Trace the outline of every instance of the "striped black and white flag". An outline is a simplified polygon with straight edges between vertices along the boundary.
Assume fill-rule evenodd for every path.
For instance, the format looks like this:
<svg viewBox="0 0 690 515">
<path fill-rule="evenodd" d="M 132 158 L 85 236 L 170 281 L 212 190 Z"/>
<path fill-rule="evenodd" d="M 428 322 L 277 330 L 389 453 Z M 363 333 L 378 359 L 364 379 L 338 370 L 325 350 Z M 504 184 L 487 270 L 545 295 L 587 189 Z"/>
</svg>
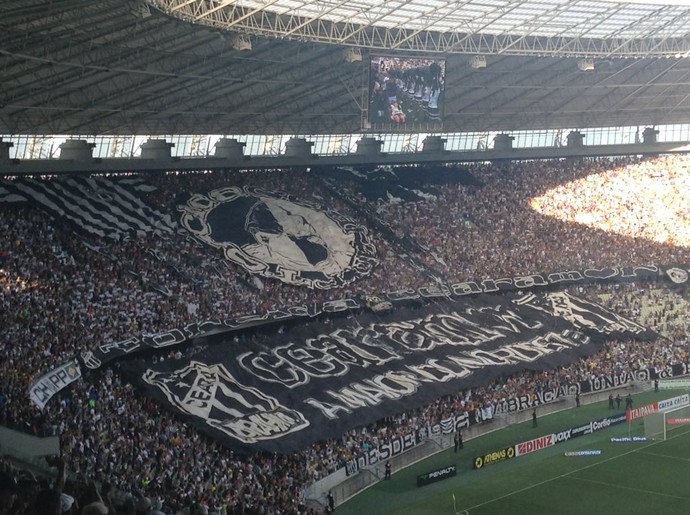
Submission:
<svg viewBox="0 0 690 515">
<path fill-rule="evenodd" d="M 141 195 L 156 189 L 137 178 L 114 179 L 103 177 L 71 177 L 48 180 L 21 179 L 12 181 L 2 181 L 1 187 L 0 203 L 16 202 L 22 199 L 38 205 L 56 218 L 75 225 L 79 230 L 94 236 L 113 239 L 121 239 L 127 235 L 154 232 L 175 232 L 177 225 L 170 216 L 150 207 Z"/>
</svg>

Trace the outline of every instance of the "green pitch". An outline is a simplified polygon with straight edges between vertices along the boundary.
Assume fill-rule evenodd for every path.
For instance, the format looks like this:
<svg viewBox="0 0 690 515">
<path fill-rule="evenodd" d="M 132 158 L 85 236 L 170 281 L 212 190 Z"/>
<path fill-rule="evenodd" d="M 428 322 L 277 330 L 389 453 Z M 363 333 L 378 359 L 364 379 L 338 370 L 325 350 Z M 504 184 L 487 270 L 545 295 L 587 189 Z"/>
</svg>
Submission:
<svg viewBox="0 0 690 515">
<path fill-rule="evenodd" d="M 465 442 L 465 449 L 456 454 L 450 449 L 394 474 L 391 480 L 381 481 L 336 509 L 337 515 L 452 515 L 456 513 L 481 514 L 549 514 L 681 514 L 690 513 L 690 426 L 678 426 L 669 432 L 667 440 L 630 443 L 610 443 L 612 436 L 643 436 L 643 422 L 625 423 L 524 456 L 486 466 L 479 470 L 472 470 L 473 457 L 553 432 L 562 431 L 620 411 L 607 409 L 606 401 L 540 418 L 538 427 L 533 429 L 531 421 Z M 416 487 L 416 476 L 451 464 L 457 464 L 458 475 L 421 488 Z M 634 407 L 687 392 L 667 391 L 634 395 Z M 565 457 L 565 451 L 602 450 L 600 456 Z"/>
</svg>

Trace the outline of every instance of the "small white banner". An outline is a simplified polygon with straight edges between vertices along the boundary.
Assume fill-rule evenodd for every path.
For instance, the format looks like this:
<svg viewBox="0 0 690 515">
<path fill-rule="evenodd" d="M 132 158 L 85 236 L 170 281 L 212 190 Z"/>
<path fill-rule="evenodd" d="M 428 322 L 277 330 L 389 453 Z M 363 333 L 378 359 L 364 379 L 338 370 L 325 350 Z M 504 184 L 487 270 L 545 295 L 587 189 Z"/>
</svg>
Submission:
<svg viewBox="0 0 690 515">
<path fill-rule="evenodd" d="M 58 392 L 81 377 L 81 371 L 77 361 L 73 360 L 63 364 L 37 379 L 30 387 L 30 398 L 39 408 L 43 409 L 49 400 Z"/>
</svg>

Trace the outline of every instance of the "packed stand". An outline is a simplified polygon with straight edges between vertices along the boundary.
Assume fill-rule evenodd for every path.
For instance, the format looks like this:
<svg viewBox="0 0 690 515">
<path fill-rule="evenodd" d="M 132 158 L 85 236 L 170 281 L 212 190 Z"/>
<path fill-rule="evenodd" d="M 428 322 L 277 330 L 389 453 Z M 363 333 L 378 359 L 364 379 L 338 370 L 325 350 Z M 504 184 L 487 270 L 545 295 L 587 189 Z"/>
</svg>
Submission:
<svg viewBox="0 0 690 515">
<path fill-rule="evenodd" d="M 558 370 L 522 373 L 440 399 L 435 403 L 366 428 L 355 428 L 339 439 L 322 442 L 291 456 L 264 455 L 237 456 L 179 421 L 139 394 L 119 375 L 117 363 L 103 372 L 87 374 L 40 411 L 28 402 L 26 391 L 34 377 L 102 342 L 121 340 L 133 335 L 155 333 L 190 322 L 265 311 L 282 306 L 318 302 L 342 296 L 366 294 L 422 286 L 425 280 L 397 257 L 381 236 L 373 234 L 382 261 L 371 276 L 340 291 L 315 291 L 266 280 L 260 289 L 243 272 L 179 233 L 168 238 L 153 234 L 120 242 L 97 242 L 98 251 L 88 250 L 69 228 L 54 223 L 47 215 L 27 207 L 0 208 L 0 279 L 2 307 L 0 324 L 4 328 L 0 348 L 0 423 L 36 434 L 60 433 L 63 453 L 71 472 L 85 484 L 94 481 L 131 494 L 127 506 L 135 504 L 136 495 L 158 500 L 164 512 L 213 513 L 225 506 L 228 513 L 306 513 L 302 487 L 335 471 L 366 448 L 459 411 L 473 412 L 506 398 L 617 371 L 688 361 L 687 328 L 674 308 L 684 297 L 651 287 L 586 288 L 582 293 L 658 330 L 667 338 L 652 345 L 635 341 L 611 342 L 597 354 Z M 598 187 L 593 177 L 611 168 L 611 160 L 515 162 L 508 168 L 479 165 L 471 169 L 484 186 L 445 185 L 434 200 L 407 205 L 380 204 L 372 207 L 402 233 L 409 234 L 438 253 L 446 265 L 447 279 L 454 281 L 574 268 L 625 264 L 689 262 L 690 250 L 683 242 L 654 237 L 654 228 L 644 228 L 649 239 L 632 238 L 640 226 L 618 226 L 614 235 L 573 222 L 584 205 L 620 205 L 620 199 L 608 199 L 609 190 Z M 238 174 L 185 174 L 151 177 L 160 190 L 150 198 L 161 208 L 174 208 L 177 192 L 216 187 L 227 183 L 259 185 L 318 202 L 351 216 L 350 207 L 329 195 L 309 174 L 294 172 Z M 641 162 L 625 160 L 615 169 L 647 174 L 672 170 L 673 183 L 683 185 L 689 176 L 684 156 Z M 688 224 L 684 198 L 664 192 L 664 202 Z M 585 181 L 578 194 L 571 202 L 556 186 L 569 181 Z M 529 207 L 535 197 L 541 210 L 562 211 L 560 219 L 544 216 Z M 171 287 L 166 295 L 151 286 L 164 282 Z M 164 359 L 178 359 L 183 351 L 173 349 Z"/>
</svg>

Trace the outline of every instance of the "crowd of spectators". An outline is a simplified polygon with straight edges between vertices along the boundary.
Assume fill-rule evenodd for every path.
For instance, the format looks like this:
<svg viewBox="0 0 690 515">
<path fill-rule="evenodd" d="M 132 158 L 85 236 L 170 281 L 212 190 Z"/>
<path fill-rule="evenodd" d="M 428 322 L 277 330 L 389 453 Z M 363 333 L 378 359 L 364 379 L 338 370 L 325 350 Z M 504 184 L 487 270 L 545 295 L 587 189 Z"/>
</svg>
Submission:
<svg viewBox="0 0 690 515">
<path fill-rule="evenodd" d="M 686 262 L 688 257 L 687 232 L 689 221 L 683 199 L 690 182 L 690 159 L 685 156 L 670 156 L 642 162 L 635 158 L 619 159 L 614 167 L 609 159 L 548 161 L 513 163 L 505 170 L 498 166 L 476 165 L 471 170 L 475 177 L 484 183 L 484 187 L 446 186 L 437 200 L 412 205 L 384 203 L 377 210 L 402 233 L 409 233 L 442 256 L 451 277 L 490 277 L 542 272 L 567 268 L 576 269 L 631 263 Z"/>
<path fill-rule="evenodd" d="M 85 375 L 40 410 L 28 401 L 28 385 L 37 376 L 103 342 L 118 341 L 134 335 L 152 334 L 198 320 L 235 317 L 280 307 L 423 286 L 428 280 L 399 258 L 383 236 L 371 231 L 381 261 L 370 276 L 337 291 L 311 290 L 265 279 L 259 286 L 246 273 L 183 234 L 150 234 L 122 241 L 91 241 L 88 246 L 72 230 L 32 206 L 2 206 L 0 213 L 0 391 L 0 423 L 39 435 L 51 427 L 61 438 L 62 458 L 80 486 L 73 485 L 71 511 L 101 502 L 114 513 L 138 513 L 137 506 L 168 513 L 307 513 L 303 487 L 333 472 L 371 445 L 463 410 L 472 412 L 510 397 L 569 384 L 595 376 L 688 361 L 687 319 L 677 307 L 685 302 L 684 294 L 651 284 L 592 286 L 577 291 L 659 331 L 664 337 L 655 342 L 612 341 L 594 355 L 557 370 L 526 371 L 444 397 L 438 401 L 365 428 L 354 428 L 339 439 L 323 441 L 292 455 L 238 455 L 202 435 L 138 393 L 120 374 L 118 364 Z M 684 239 L 690 225 L 685 197 L 690 181 L 687 156 L 677 156 L 643 160 L 637 158 L 541 161 L 469 167 L 482 186 L 451 184 L 437 187 L 434 199 L 409 204 L 380 203 L 370 207 L 399 232 L 430 248 L 437 257 L 417 256 L 436 267 L 443 262 L 445 279 L 452 281 L 617 265 L 661 263 L 690 263 L 690 244 Z M 221 185 L 252 185 L 285 192 L 355 217 L 350 206 L 335 198 L 307 172 L 276 171 L 247 173 L 163 174 L 146 178 L 159 188 L 148 200 L 161 210 L 174 212 L 180 192 L 206 190 Z M 28 491 L 17 487 L 17 473 L 5 470 L 3 480 L 20 500 Z M 665 205 L 664 218 L 643 216 L 658 201 Z M 0 513 L 43 513 L 18 504 L 12 509 L 0 506 Z M 108 497 L 110 490 L 125 493 L 118 503 Z M 173 348 L 165 359 L 179 358 L 181 350 Z M 107 485 L 105 494 L 89 485 Z M 165 294 L 153 287 L 165 283 Z M 604 213 L 607 224 L 595 223 Z"/>
</svg>

